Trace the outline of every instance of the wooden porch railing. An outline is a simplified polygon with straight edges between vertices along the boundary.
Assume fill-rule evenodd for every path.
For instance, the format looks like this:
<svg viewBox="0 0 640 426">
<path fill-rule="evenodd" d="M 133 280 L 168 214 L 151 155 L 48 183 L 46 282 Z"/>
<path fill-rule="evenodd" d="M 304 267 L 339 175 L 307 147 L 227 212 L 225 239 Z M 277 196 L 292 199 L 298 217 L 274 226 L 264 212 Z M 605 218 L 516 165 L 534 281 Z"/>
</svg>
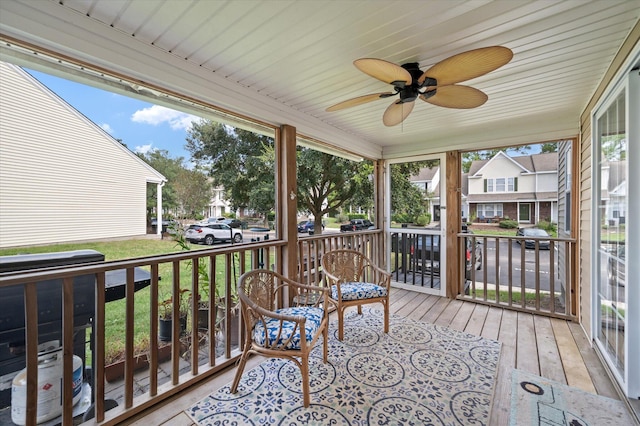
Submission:
<svg viewBox="0 0 640 426">
<path fill-rule="evenodd" d="M 126 260 L 33 270 L 0 274 L 0 289 L 12 286 L 20 286 L 24 289 L 26 385 L 26 425 L 35 425 L 37 417 L 38 379 L 38 323 L 39 305 L 37 283 L 52 280 L 60 280 L 62 296 L 62 320 L 61 341 L 63 349 L 62 396 L 62 425 L 73 425 L 72 376 L 73 372 L 74 308 L 74 277 L 95 275 L 95 312 L 92 329 L 92 356 L 86 360 L 92 364 L 92 394 L 96 424 L 115 425 L 141 411 L 156 404 L 195 383 L 211 376 L 235 362 L 240 353 L 239 326 L 236 337 L 232 336 L 234 297 L 237 277 L 246 271 L 269 265 L 280 272 L 282 266 L 278 264 L 285 241 L 275 241 L 261 242 Z M 151 344 L 148 353 L 149 387 L 145 394 L 134 399 L 134 330 L 141 325 L 136 323 L 135 312 L 142 310 L 149 311 L 147 334 L 150 342 L 158 342 L 160 283 L 170 282 L 172 301 L 180 300 L 186 289 L 190 295 L 202 294 L 203 286 L 209 286 L 208 303 L 216 308 L 209 311 L 206 328 L 198 324 L 198 297 L 187 297 L 185 306 L 173 302 L 171 309 L 174 318 L 180 318 L 182 308 L 187 305 L 188 324 L 184 332 L 179 321 L 173 321 L 172 336 L 182 336 L 171 340 L 171 354 L 170 381 L 160 384 L 158 345 Z M 125 313 L 124 354 L 124 397 L 121 404 L 109 411 L 105 411 L 105 337 L 106 326 L 105 277 L 107 271 L 125 270 L 126 280 L 124 304 Z M 150 289 L 139 297 L 135 290 L 134 271 L 138 267 L 150 272 Z M 181 374 L 179 363 L 181 359 L 190 364 L 190 372 Z M 204 269 L 192 266 L 202 263 Z"/>
<path fill-rule="evenodd" d="M 38 312 L 37 282 L 60 279 L 63 305 L 62 327 L 63 363 L 63 425 L 73 425 L 72 411 L 73 335 L 74 278 L 89 275 L 95 276 L 95 313 L 92 330 L 92 390 L 96 423 L 107 425 L 116 424 L 219 372 L 236 361 L 241 349 L 240 328 L 236 332 L 232 327 L 235 286 L 237 277 L 248 270 L 266 267 L 281 272 L 284 241 L 269 240 L 237 245 L 142 258 L 0 274 L 0 287 L 21 286 L 24 292 L 25 324 L 25 357 L 27 368 L 26 404 L 27 408 L 26 424 L 35 426 L 38 376 Z M 461 276 L 465 277 L 467 270 L 466 246 L 477 247 L 482 254 L 479 270 L 470 268 L 469 277 L 460 282 L 461 299 L 563 318 L 575 319 L 575 292 L 571 261 L 575 247 L 574 240 L 550 238 L 549 250 L 540 250 L 539 243 L 531 250 L 517 244 L 521 237 L 459 235 L 461 251 Z M 159 354 L 156 344 L 149 349 L 149 387 L 145 394 L 134 398 L 134 344 L 136 324 L 135 312 L 148 311 L 148 334 L 150 342 L 158 342 L 158 305 L 162 298 L 160 286 L 170 288 L 172 300 L 179 300 L 184 288 L 191 294 L 202 294 L 203 286 L 210 289 L 207 302 L 216 309 L 209 310 L 204 330 L 198 322 L 198 297 L 188 298 L 188 325 L 183 333 L 179 321 L 173 321 L 173 336 L 183 336 L 171 341 L 170 379 L 162 384 L 159 373 Z M 124 352 L 124 398 L 120 405 L 110 411 L 105 411 L 105 377 L 104 373 L 106 326 L 105 278 L 107 271 L 124 270 L 126 275 Z M 296 279 L 305 283 L 319 283 L 322 279 L 319 263 L 322 256 L 328 250 L 345 247 L 356 249 L 383 265 L 386 255 L 382 250 L 383 231 L 374 230 L 350 233 L 330 234 L 300 237 L 298 243 L 298 270 Z M 135 268 L 143 268 L 150 273 L 149 291 L 140 297 L 135 291 Z M 181 374 L 179 360 L 189 363 L 189 371 Z M 181 316 L 179 303 L 171 307 L 174 318 Z M 422 241 L 420 256 L 425 257 L 427 244 Z M 402 253 L 409 255 L 413 252 L 406 246 Z M 429 262 L 436 261 L 431 252 Z"/>
<path fill-rule="evenodd" d="M 21 286 L 24 290 L 25 326 L 25 358 L 27 369 L 26 404 L 26 425 L 35 425 L 37 416 L 38 380 L 38 307 L 37 283 L 52 280 L 61 280 L 62 310 L 61 341 L 63 349 L 62 397 L 62 425 L 73 425 L 72 385 L 74 346 L 74 308 L 74 279 L 83 276 L 95 276 L 95 310 L 92 327 L 92 355 L 85 360 L 92 364 L 92 395 L 94 415 L 93 421 L 101 425 L 115 425 L 191 386 L 216 374 L 236 361 L 241 352 L 241 327 L 234 328 L 234 297 L 237 278 L 246 271 L 263 267 L 282 272 L 281 260 L 286 242 L 278 240 L 265 240 L 251 243 L 134 259 L 40 269 L 0 274 L 0 289 L 11 286 Z M 173 301 L 180 301 L 186 290 L 188 295 L 205 294 L 208 304 L 216 308 L 209 311 L 204 329 L 198 318 L 199 302 L 198 297 L 187 297 L 187 327 L 183 332 L 180 321 L 173 321 L 171 336 L 182 336 L 170 341 L 171 355 L 169 380 L 162 383 L 160 371 L 160 354 L 157 345 L 151 345 L 147 354 L 149 381 L 148 389 L 140 396 L 134 396 L 135 330 L 140 333 L 135 314 L 141 310 L 148 311 L 148 328 L 145 332 L 151 342 L 159 342 L 159 304 L 169 295 Z M 105 277 L 108 271 L 124 270 L 126 278 L 124 302 L 125 318 L 123 343 L 124 351 L 124 398 L 118 406 L 110 410 L 106 410 L 105 354 L 106 324 Z M 382 231 L 365 231 L 355 233 L 335 234 L 301 237 L 298 243 L 298 281 L 317 284 L 321 279 L 321 272 L 317 267 L 323 253 L 333 248 L 347 247 L 356 249 L 373 258 L 381 258 L 381 251 L 377 241 Z M 135 291 L 135 271 L 139 267 L 150 273 L 150 286 L 144 293 Z M 173 318 L 181 317 L 181 303 L 173 303 L 170 308 Z M 180 361 L 188 363 L 190 370 L 186 373 L 180 369 Z M 161 287 L 170 290 L 169 294 L 162 295 Z"/>
<path fill-rule="evenodd" d="M 485 304 L 543 315 L 573 320 L 577 318 L 576 286 L 573 263 L 576 246 L 575 240 L 563 238 L 545 238 L 501 236 L 478 236 L 466 233 L 458 234 L 460 251 L 460 272 L 461 279 L 458 298 Z M 531 247 L 526 247 L 525 240 L 530 242 Z M 469 268 L 470 262 L 475 266 Z"/>
</svg>

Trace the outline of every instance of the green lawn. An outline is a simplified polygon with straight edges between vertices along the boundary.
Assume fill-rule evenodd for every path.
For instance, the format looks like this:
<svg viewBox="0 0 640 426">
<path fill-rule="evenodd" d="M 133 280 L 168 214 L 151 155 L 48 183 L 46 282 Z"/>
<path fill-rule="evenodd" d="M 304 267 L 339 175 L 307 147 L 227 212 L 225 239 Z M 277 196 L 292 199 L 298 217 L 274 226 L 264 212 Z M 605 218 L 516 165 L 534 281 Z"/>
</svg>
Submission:
<svg viewBox="0 0 640 426">
<path fill-rule="evenodd" d="M 150 239 L 133 239 L 131 240 L 70 244 L 59 244 L 47 246 L 7 249 L 0 250 L 0 255 L 30 254 L 92 249 L 105 255 L 105 260 L 109 261 L 179 252 L 181 248 L 173 241 L 169 239 L 160 240 Z M 119 357 L 124 347 L 125 319 L 125 299 L 110 302 L 106 304 L 106 330 L 105 349 L 107 361 Z M 148 341 L 150 321 L 150 291 L 148 287 L 135 293 L 134 333 L 136 350 L 141 351 L 148 346 Z M 162 264 L 159 271 L 161 278 L 159 290 L 160 296 L 160 301 L 170 297 L 173 273 L 171 264 Z M 181 262 L 180 277 L 181 287 L 191 288 L 191 271 L 189 262 Z M 217 260 L 215 281 L 219 287 L 224 284 L 225 261 L 224 256 L 220 256 Z M 192 249 L 204 249 L 208 246 L 188 245 Z"/>
</svg>

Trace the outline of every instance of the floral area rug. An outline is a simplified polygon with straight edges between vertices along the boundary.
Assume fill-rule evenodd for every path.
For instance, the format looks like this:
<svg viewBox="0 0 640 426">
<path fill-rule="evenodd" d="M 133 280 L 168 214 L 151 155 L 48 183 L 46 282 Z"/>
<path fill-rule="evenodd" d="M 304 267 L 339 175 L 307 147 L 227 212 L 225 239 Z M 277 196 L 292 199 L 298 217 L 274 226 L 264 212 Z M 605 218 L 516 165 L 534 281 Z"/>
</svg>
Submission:
<svg viewBox="0 0 640 426">
<path fill-rule="evenodd" d="M 542 377 L 530 374 L 520 370 L 514 370 L 512 374 L 512 386 L 510 426 L 538 425 L 551 426 L 623 426 L 635 424 L 622 401 L 616 400 L 586 392 Z"/>
<path fill-rule="evenodd" d="M 364 308 L 361 317 L 355 310 L 346 315 L 344 337 L 341 343 L 337 338 L 337 323 L 330 323 L 327 364 L 322 363 L 322 345 L 314 347 L 310 361 L 310 407 L 304 409 L 300 371 L 291 361 L 269 359 L 244 374 L 237 393 L 231 395 L 228 384 L 185 411 L 199 425 L 235 424 L 240 425 L 475 425 L 488 425 L 500 348 L 499 342 L 446 328 L 391 315 L 389 334 L 383 334 L 383 312 Z"/>
</svg>

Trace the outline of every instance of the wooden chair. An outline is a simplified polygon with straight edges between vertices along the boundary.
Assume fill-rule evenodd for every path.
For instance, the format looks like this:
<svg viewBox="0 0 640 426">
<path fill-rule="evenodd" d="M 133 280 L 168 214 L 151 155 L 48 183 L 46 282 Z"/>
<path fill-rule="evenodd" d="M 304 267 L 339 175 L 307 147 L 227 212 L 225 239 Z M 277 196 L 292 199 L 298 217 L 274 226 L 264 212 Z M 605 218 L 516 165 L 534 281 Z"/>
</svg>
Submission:
<svg viewBox="0 0 640 426">
<path fill-rule="evenodd" d="M 328 300 L 328 289 L 320 287 L 301 284 L 270 270 L 258 269 L 243 274 L 239 280 L 238 291 L 245 329 L 244 347 L 235 377 L 231 387 L 231 394 L 236 392 L 249 355 L 254 353 L 269 357 L 284 358 L 292 360 L 301 370 L 304 406 L 308 407 L 310 403 L 309 388 L 309 354 L 321 335 L 324 341 L 323 354 L 323 362 L 327 362 L 328 316 L 327 306 Z M 285 298 L 295 301 L 291 307 L 281 307 Z"/>
<path fill-rule="evenodd" d="M 391 274 L 378 267 L 368 258 L 358 251 L 349 249 L 338 249 L 326 253 L 322 256 L 321 263 L 327 284 L 331 290 L 330 301 L 337 306 L 339 340 L 343 340 L 344 330 L 344 310 L 350 306 L 358 306 L 358 314 L 362 314 L 362 304 L 382 303 L 384 310 L 384 332 L 388 334 L 389 326 L 389 301 Z"/>
</svg>

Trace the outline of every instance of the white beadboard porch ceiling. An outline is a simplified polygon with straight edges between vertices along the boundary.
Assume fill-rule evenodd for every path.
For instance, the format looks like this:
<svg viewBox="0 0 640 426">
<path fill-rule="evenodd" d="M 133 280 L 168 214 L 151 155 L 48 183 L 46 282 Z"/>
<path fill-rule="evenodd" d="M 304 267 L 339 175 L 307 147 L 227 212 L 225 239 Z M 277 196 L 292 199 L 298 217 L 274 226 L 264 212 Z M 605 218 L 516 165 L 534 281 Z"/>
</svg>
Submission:
<svg viewBox="0 0 640 426">
<path fill-rule="evenodd" d="M 305 135 L 368 157 L 389 158 L 441 151 L 541 141 L 578 135 L 580 115 L 621 44 L 640 17 L 640 0 L 474 1 L 441 0 L 329 1 L 105 0 L 20 0 L 0 2 L 0 32 L 5 36 L 159 87 L 274 125 L 291 124 Z M 325 108 L 342 100 L 366 94 L 387 91 L 391 87 L 358 71 L 352 63 L 356 58 L 375 57 L 396 63 L 419 62 L 423 70 L 446 58 L 468 50 L 493 45 L 507 46 L 515 53 L 511 62 L 494 72 L 463 83 L 483 90 L 489 97 L 487 104 L 472 110 L 445 109 L 417 100 L 412 114 L 400 126 L 384 127 L 381 116 L 392 100 L 386 99 L 336 112 L 325 112 Z"/>
</svg>

